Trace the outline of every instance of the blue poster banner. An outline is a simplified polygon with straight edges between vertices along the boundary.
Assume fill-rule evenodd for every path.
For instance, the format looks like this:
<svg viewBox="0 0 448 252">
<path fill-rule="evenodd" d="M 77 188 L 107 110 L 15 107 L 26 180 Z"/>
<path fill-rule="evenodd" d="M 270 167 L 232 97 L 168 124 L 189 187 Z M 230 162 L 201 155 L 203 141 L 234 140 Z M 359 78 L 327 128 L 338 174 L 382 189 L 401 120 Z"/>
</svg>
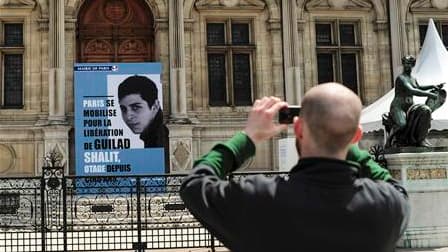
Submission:
<svg viewBox="0 0 448 252">
<path fill-rule="evenodd" d="M 98 176 L 163 174 L 165 170 L 163 139 L 167 131 L 162 119 L 163 100 L 162 87 L 160 79 L 161 69 L 161 63 L 79 63 L 74 65 L 75 117 L 75 138 L 76 176 Z"/>
</svg>

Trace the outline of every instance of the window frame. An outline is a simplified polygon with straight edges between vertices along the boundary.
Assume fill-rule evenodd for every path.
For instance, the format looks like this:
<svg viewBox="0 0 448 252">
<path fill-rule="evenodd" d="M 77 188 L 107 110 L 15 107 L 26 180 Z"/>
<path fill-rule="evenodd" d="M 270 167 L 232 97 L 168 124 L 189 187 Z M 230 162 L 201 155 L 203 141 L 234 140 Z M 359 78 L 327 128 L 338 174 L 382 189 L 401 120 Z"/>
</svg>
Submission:
<svg viewBox="0 0 448 252">
<path fill-rule="evenodd" d="M 208 94 L 208 105 L 211 107 L 243 107 L 252 106 L 254 99 L 254 94 L 256 82 L 255 77 L 256 46 L 254 42 L 254 37 L 253 30 L 254 22 L 253 18 L 230 17 L 226 18 L 215 18 L 207 18 L 205 21 L 205 37 L 206 65 Z M 236 105 L 234 91 L 234 81 L 233 58 L 235 54 L 249 54 L 250 82 L 250 103 L 246 105 Z M 225 67 L 226 75 L 225 73 L 226 96 L 224 104 L 215 103 L 211 102 L 210 91 L 211 86 L 209 80 L 209 67 L 208 62 L 209 58 L 209 54 L 222 54 L 225 58 Z M 209 45 L 207 40 L 208 36 L 208 24 L 212 24 L 215 23 L 224 24 L 224 44 L 220 45 Z M 248 26 L 249 44 L 233 44 L 232 31 L 232 24 L 247 24 Z"/>
<path fill-rule="evenodd" d="M 326 18 L 317 18 L 314 23 L 315 42 L 314 42 L 316 53 L 316 70 L 317 82 L 319 82 L 319 54 L 331 54 L 333 57 L 333 80 L 338 82 L 343 83 L 343 78 L 342 55 L 345 54 L 354 54 L 356 58 L 357 84 L 356 83 L 357 94 L 361 96 L 362 78 L 361 68 L 362 66 L 362 56 L 363 48 L 362 44 L 361 23 L 360 19 Z M 330 45 L 319 45 L 317 41 L 317 30 L 316 26 L 319 24 L 331 24 L 331 41 Z M 344 24 L 350 24 L 354 25 L 354 45 L 342 45 L 340 33 L 340 26 Z"/>
<path fill-rule="evenodd" d="M 24 109 L 24 102 L 25 76 L 24 78 L 25 72 L 25 23 L 23 19 L 18 19 L 4 20 L 0 19 L 0 109 Z M 21 55 L 22 61 L 22 77 L 21 83 L 22 87 L 21 98 L 22 101 L 20 105 L 5 105 L 5 55 Z M 22 24 L 22 41 L 21 45 L 7 46 L 5 44 L 6 39 L 5 28 L 6 24 Z"/>
<path fill-rule="evenodd" d="M 418 28 L 418 43 L 419 47 L 417 47 L 421 49 L 425 39 L 428 27 L 428 19 L 420 19 L 417 26 Z M 444 25 L 448 26 L 448 18 L 441 18 L 439 19 L 433 19 L 435 25 L 438 33 L 443 44 L 444 42 L 444 37 L 443 39 L 444 34 L 443 33 L 442 26 Z M 423 37 L 421 36 L 422 34 L 421 29 L 420 31 L 421 26 L 426 26 L 426 29 Z M 444 43 L 445 48 L 448 50 L 448 43 L 446 45 Z M 446 35 L 447 43 L 448 41 L 448 34 L 446 34 Z"/>
</svg>

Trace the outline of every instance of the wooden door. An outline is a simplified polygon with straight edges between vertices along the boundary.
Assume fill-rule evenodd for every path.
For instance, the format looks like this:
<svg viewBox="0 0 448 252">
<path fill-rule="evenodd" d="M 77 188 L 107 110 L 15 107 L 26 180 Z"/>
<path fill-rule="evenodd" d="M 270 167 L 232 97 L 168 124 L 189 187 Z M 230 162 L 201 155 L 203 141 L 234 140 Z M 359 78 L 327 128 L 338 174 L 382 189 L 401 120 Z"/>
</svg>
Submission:
<svg viewBox="0 0 448 252">
<path fill-rule="evenodd" d="M 78 15 L 77 32 L 77 62 L 143 62 L 154 61 L 154 19 L 150 10 L 144 0 L 89 0 L 84 2 Z"/>
</svg>

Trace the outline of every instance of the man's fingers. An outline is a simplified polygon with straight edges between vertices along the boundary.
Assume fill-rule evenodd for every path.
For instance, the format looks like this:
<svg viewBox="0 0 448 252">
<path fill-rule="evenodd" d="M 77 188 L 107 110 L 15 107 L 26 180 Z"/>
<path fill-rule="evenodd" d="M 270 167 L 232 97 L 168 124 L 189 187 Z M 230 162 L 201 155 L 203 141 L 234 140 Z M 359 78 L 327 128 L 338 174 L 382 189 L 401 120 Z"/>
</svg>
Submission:
<svg viewBox="0 0 448 252">
<path fill-rule="evenodd" d="M 257 107 L 260 106 L 261 102 L 261 100 L 260 99 L 256 99 L 253 105 L 253 107 Z"/>
<path fill-rule="evenodd" d="M 263 110 L 264 110 L 270 107 L 271 105 L 272 107 L 273 101 L 272 97 L 263 97 L 260 101 L 257 107 L 258 109 Z"/>
<path fill-rule="evenodd" d="M 281 108 L 289 106 L 287 105 L 289 104 L 285 102 L 278 100 L 280 101 L 278 101 L 269 108 L 267 112 L 272 113 L 277 113 Z"/>
<path fill-rule="evenodd" d="M 272 119 L 278 112 L 281 108 L 289 106 L 287 105 L 289 104 L 283 101 L 279 98 L 277 97 L 271 96 L 269 97 L 264 97 L 260 99 L 258 99 L 254 102 L 253 111 L 254 113 L 259 115 L 260 116 L 263 114 L 266 119 Z"/>
</svg>

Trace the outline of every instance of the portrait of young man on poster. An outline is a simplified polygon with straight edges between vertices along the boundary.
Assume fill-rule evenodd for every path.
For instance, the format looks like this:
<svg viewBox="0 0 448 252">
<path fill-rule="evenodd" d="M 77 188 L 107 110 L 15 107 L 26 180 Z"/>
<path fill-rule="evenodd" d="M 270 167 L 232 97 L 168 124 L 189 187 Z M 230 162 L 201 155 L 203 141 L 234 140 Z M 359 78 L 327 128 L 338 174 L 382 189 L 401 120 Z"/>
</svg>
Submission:
<svg viewBox="0 0 448 252">
<path fill-rule="evenodd" d="M 140 139 L 144 142 L 144 147 L 146 148 L 165 147 L 168 134 L 168 130 L 163 122 L 163 114 L 161 105 L 158 96 L 159 92 L 155 83 L 148 77 L 140 75 L 134 75 L 127 78 L 118 85 L 118 99 L 122 118 L 125 123 L 134 134 L 139 134 Z"/>
</svg>

